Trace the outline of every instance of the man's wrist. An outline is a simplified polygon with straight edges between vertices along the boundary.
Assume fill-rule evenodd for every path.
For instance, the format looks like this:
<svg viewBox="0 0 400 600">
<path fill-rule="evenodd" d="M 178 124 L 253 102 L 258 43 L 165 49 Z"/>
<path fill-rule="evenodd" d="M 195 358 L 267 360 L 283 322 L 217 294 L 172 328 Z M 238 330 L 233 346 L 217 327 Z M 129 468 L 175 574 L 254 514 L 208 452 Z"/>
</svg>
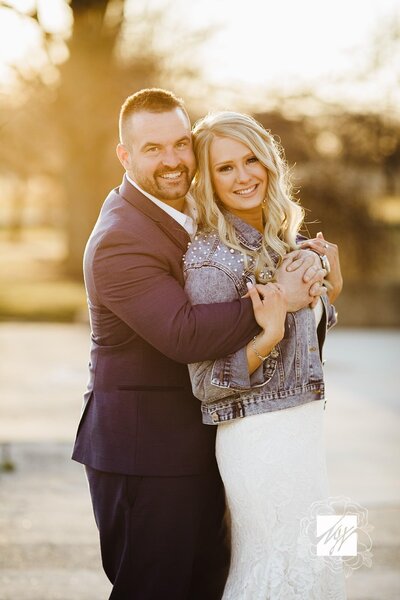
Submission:
<svg viewBox="0 0 400 600">
<path fill-rule="evenodd" d="M 322 268 L 326 270 L 328 276 L 331 270 L 331 269 L 328 257 L 324 254 L 325 255 L 319 255 L 320 260 L 321 262 Z"/>
<path fill-rule="evenodd" d="M 319 258 L 322 268 L 326 270 L 328 276 L 331 270 L 330 263 L 328 257 L 324 254 L 322 254 L 322 255 L 315 250 L 311 248 L 309 248 L 310 251 L 315 254 Z"/>
</svg>

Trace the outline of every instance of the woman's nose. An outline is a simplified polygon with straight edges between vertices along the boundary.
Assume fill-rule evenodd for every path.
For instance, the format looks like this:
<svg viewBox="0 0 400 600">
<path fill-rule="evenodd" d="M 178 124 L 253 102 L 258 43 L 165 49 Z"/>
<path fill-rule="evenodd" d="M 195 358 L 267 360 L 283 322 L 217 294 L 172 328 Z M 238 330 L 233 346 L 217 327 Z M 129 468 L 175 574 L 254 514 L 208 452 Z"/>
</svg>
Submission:
<svg viewBox="0 0 400 600">
<path fill-rule="evenodd" d="M 250 180 L 250 175 L 246 169 L 245 166 L 239 166 L 237 172 L 237 179 L 238 183 L 244 183 Z"/>
</svg>

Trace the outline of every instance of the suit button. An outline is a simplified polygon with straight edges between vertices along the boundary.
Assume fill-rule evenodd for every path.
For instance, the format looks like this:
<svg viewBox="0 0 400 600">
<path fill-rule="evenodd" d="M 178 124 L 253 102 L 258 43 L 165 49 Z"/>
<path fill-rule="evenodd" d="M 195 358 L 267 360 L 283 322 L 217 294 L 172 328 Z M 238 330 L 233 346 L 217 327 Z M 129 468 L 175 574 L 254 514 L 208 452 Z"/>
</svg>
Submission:
<svg viewBox="0 0 400 600">
<path fill-rule="evenodd" d="M 316 347 L 312 346 L 313 347 L 309 347 L 309 350 L 312 352 L 314 352 L 318 349 Z"/>
</svg>

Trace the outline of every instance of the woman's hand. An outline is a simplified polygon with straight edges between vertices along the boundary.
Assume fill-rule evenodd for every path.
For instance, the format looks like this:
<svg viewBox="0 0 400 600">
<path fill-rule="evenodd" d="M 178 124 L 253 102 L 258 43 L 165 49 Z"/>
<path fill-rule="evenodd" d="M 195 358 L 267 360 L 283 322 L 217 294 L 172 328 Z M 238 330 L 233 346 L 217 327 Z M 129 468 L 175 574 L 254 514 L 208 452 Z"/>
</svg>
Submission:
<svg viewBox="0 0 400 600">
<path fill-rule="evenodd" d="M 250 297 L 252 302 L 255 316 L 257 323 L 262 327 L 262 331 L 252 340 L 247 344 L 246 351 L 249 374 L 254 372 L 260 365 L 264 357 L 268 356 L 278 342 L 284 337 L 285 325 L 285 321 L 287 310 L 287 300 L 283 287 L 276 283 L 269 283 L 269 284 L 255 287 L 248 283 L 248 293 L 245 295 Z"/>
<path fill-rule="evenodd" d="M 252 301 L 255 318 L 257 322 L 263 330 L 257 337 L 260 354 L 272 347 L 282 339 L 284 335 L 284 327 L 287 310 L 287 298 L 283 287 L 277 283 L 271 283 L 261 286 L 253 286 L 248 283 L 248 294 Z"/>
<path fill-rule="evenodd" d="M 343 280 L 341 272 L 338 246 L 325 240 L 322 232 L 318 232 L 316 238 L 304 241 L 301 245 L 301 248 L 309 248 L 321 255 L 325 255 L 328 259 L 330 267 L 330 273 L 326 275 L 325 279 L 330 284 L 328 287 L 327 294 L 331 303 L 333 303 L 339 295 L 343 286 Z"/>
</svg>

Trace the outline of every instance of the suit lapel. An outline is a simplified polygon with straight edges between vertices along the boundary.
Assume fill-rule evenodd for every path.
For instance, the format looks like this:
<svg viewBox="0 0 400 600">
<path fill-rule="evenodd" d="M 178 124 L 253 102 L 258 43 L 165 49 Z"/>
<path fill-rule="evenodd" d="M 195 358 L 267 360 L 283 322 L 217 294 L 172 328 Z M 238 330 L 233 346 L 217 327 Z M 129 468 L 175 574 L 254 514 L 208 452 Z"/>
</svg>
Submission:
<svg viewBox="0 0 400 600">
<path fill-rule="evenodd" d="M 125 174 L 118 193 L 129 203 L 156 223 L 168 237 L 185 252 L 190 238 L 186 230 L 169 215 L 127 181 Z"/>
</svg>

